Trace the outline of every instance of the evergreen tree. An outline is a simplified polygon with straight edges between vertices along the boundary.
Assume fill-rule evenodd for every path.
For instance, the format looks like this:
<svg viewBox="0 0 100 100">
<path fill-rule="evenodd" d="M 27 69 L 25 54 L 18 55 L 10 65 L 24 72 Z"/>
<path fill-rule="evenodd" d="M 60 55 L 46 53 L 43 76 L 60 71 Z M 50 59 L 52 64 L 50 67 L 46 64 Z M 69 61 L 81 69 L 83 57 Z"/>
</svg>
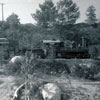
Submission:
<svg viewBox="0 0 100 100">
<path fill-rule="evenodd" d="M 97 20 L 95 12 L 96 10 L 94 6 L 92 5 L 88 7 L 86 14 L 87 18 L 86 22 L 91 25 L 97 23 Z"/>
<path fill-rule="evenodd" d="M 17 14 L 12 13 L 7 19 L 7 23 L 11 26 L 9 27 L 15 27 L 19 25 L 20 23 L 20 19 L 19 19 Z"/>
<path fill-rule="evenodd" d="M 99 20 L 98 27 L 98 31 L 100 34 L 100 22 Z"/>
<path fill-rule="evenodd" d="M 62 25 L 74 24 L 79 17 L 80 14 L 79 9 L 76 4 L 77 3 L 75 3 L 71 0 L 61 0 L 57 3 L 58 15 L 57 22 Z"/>
<path fill-rule="evenodd" d="M 6 28 L 6 37 L 9 39 L 10 45 L 11 48 L 14 49 L 18 48 L 19 34 L 20 34 L 19 29 L 20 24 L 19 17 L 18 15 L 13 13 L 13 14 L 10 15 L 7 19 L 7 23 L 9 26 L 7 30 Z"/>
<path fill-rule="evenodd" d="M 43 27 L 47 27 L 45 28 L 52 26 L 54 24 L 57 14 L 57 12 L 56 7 L 55 7 L 53 2 L 51 1 L 53 0 L 45 0 L 45 2 L 44 3 L 39 5 L 40 10 L 36 10 L 36 13 L 34 14 L 32 14 L 32 16 L 37 22 L 37 24 L 42 26 Z"/>
</svg>

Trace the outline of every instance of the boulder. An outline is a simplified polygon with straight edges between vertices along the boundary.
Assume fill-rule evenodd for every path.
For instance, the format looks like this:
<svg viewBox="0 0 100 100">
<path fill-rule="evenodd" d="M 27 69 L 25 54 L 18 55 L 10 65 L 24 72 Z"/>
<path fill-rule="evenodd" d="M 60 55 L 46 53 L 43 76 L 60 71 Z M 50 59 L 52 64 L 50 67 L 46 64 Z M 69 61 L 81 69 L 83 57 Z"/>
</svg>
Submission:
<svg viewBox="0 0 100 100">
<path fill-rule="evenodd" d="M 12 59 L 8 62 L 13 64 L 18 63 L 23 63 L 21 62 L 25 59 L 24 58 L 23 56 L 13 56 L 15 57 L 11 58 Z"/>
<path fill-rule="evenodd" d="M 44 87 L 41 88 L 41 92 L 44 100 L 61 100 L 61 91 L 57 84 L 53 83 L 48 83 L 42 86 Z"/>
</svg>

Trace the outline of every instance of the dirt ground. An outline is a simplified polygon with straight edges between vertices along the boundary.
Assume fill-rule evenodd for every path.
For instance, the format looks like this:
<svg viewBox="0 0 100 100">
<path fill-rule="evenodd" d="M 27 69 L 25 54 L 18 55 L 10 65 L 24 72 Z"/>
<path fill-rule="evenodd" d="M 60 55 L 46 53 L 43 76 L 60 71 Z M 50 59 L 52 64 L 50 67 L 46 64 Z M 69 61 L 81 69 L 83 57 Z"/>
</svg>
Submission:
<svg viewBox="0 0 100 100">
<path fill-rule="evenodd" d="M 0 68 L 0 100 L 11 100 L 12 97 L 16 88 L 17 88 L 15 84 L 16 84 L 15 81 L 15 77 L 7 75 L 6 75 L 4 70 Z"/>
<path fill-rule="evenodd" d="M 42 78 L 38 76 L 38 81 L 44 80 L 48 82 L 56 82 L 58 84 L 62 91 L 63 92 L 61 93 L 66 95 L 67 94 L 67 100 L 100 100 L 100 82 L 98 81 L 94 81 L 96 82 L 92 81 L 83 79 L 74 78 L 63 75 L 59 76 L 42 75 Z M 66 99 L 62 99 L 65 100 L 66 100 Z M 37 77 L 36 78 L 37 80 Z"/>
<path fill-rule="evenodd" d="M 62 91 L 62 94 L 65 94 L 66 97 L 67 95 L 67 100 L 100 100 L 100 82 L 98 81 L 93 81 L 82 79 L 69 77 L 63 74 L 59 75 L 47 75 L 40 72 L 41 73 L 36 74 L 36 73 L 32 76 L 32 80 L 33 82 L 38 81 L 38 82 L 41 81 L 52 82 L 56 82 L 58 84 Z M 11 100 L 13 96 L 14 92 L 18 86 L 19 86 L 21 81 L 17 79 L 19 78 L 18 77 L 10 75 L 7 75 L 4 69 L 2 68 L 0 68 L 0 100 Z M 18 80 L 17 83 L 16 84 L 16 79 L 17 81 Z M 18 82 L 19 81 L 19 84 L 17 84 Z M 66 100 L 66 99 L 62 99 L 65 100 Z"/>
<path fill-rule="evenodd" d="M 100 82 L 94 82 L 86 80 L 84 80 L 74 79 L 70 78 L 70 81 L 64 76 L 59 77 L 55 76 L 50 76 L 47 75 L 43 76 L 41 77 L 43 78 L 35 77 L 36 80 L 36 78 L 41 81 L 42 80 L 44 80 L 48 82 L 57 82 L 62 89 L 64 94 L 68 94 L 66 95 L 70 97 L 68 97 L 69 99 L 67 100 L 100 100 Z M 0 100 L 11 100 L 11 99 L 13 96 L 14 92 L 17 87 L 15 81 L 16 83 L 15 78 L 16 77 L 12 76 L 0 75 L 0 82 L 1 80 L 0 84 L 1 82 L 0 87 Z"/>
</svg>

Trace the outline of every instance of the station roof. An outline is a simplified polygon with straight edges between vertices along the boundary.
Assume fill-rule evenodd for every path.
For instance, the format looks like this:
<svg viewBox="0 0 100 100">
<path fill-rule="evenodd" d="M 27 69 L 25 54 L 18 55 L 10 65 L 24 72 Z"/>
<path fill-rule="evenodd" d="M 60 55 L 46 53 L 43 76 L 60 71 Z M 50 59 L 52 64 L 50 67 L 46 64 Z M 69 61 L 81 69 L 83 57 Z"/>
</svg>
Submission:
<svg viewBox="0 0 100 100">
<path fill-rule="evenodd" d="M 43 43 L 61 43 L 61 41 L 59 40 L 43 40 Z"/>
</svg>

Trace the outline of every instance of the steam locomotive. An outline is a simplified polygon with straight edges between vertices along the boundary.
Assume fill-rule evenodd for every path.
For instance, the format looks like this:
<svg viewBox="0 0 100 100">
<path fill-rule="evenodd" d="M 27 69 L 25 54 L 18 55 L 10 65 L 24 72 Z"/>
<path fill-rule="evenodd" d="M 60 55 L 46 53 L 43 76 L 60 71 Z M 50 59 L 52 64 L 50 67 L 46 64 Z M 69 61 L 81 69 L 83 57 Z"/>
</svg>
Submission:
<svg viewBox="0 0 100 100">
<path fill-rule="evenodd" d="M 54 58 L 64 58 L 68 59 L 73 58 L 90 58 L 89 49 L 86 44 L 84 37 L 82 37 L 82 43 L 81 41 L 80 45 L 76 46 L 78 45 L 75 46 L 75 42 L 73 43 L 72 44 L 69 48 L 67 48 L 69 47 L 65 48 L 64 44 L 65 43 L 59 40 L 44 40 L 43 43 L 44 43 L 46 48 L 45 47 L 45 52 L 47 53 L 45 53 L 47 57 L 49 56 L 50 58 L 50 54 L 52 56 L 54 56 Z"/>
<path fill-rule="evenodd" d="M 45 58 L 43 59 L 48 58 L 52 58 L 50 57 L 57 58 L 64 58 L 68 59 L 73 58 L 90 58 L 89 50 L 87 46 L 86 45 L 84 38 L 82 38 L 82 42 L 80 46 L 77 46 L 75 47 L 73 42 L 70 48 L 65 48 L 64 44 L 65 43 L 59 40 L 43 40 L 43 44 L 42 48 L 35 48 L 33 49 L 25 48 L 13 50 L 9 49 L 9 41 L 5 38 L 0 38 L 0 49 L 3 48 L 4 53 L 5 51 L 4 56 L 6 58 L 8 58 L 15 55 L 21 55 L 23 54 L 24 56 L 26 51 L 31 51 L 34 55 L 36 58 Z"/>
</svg>

